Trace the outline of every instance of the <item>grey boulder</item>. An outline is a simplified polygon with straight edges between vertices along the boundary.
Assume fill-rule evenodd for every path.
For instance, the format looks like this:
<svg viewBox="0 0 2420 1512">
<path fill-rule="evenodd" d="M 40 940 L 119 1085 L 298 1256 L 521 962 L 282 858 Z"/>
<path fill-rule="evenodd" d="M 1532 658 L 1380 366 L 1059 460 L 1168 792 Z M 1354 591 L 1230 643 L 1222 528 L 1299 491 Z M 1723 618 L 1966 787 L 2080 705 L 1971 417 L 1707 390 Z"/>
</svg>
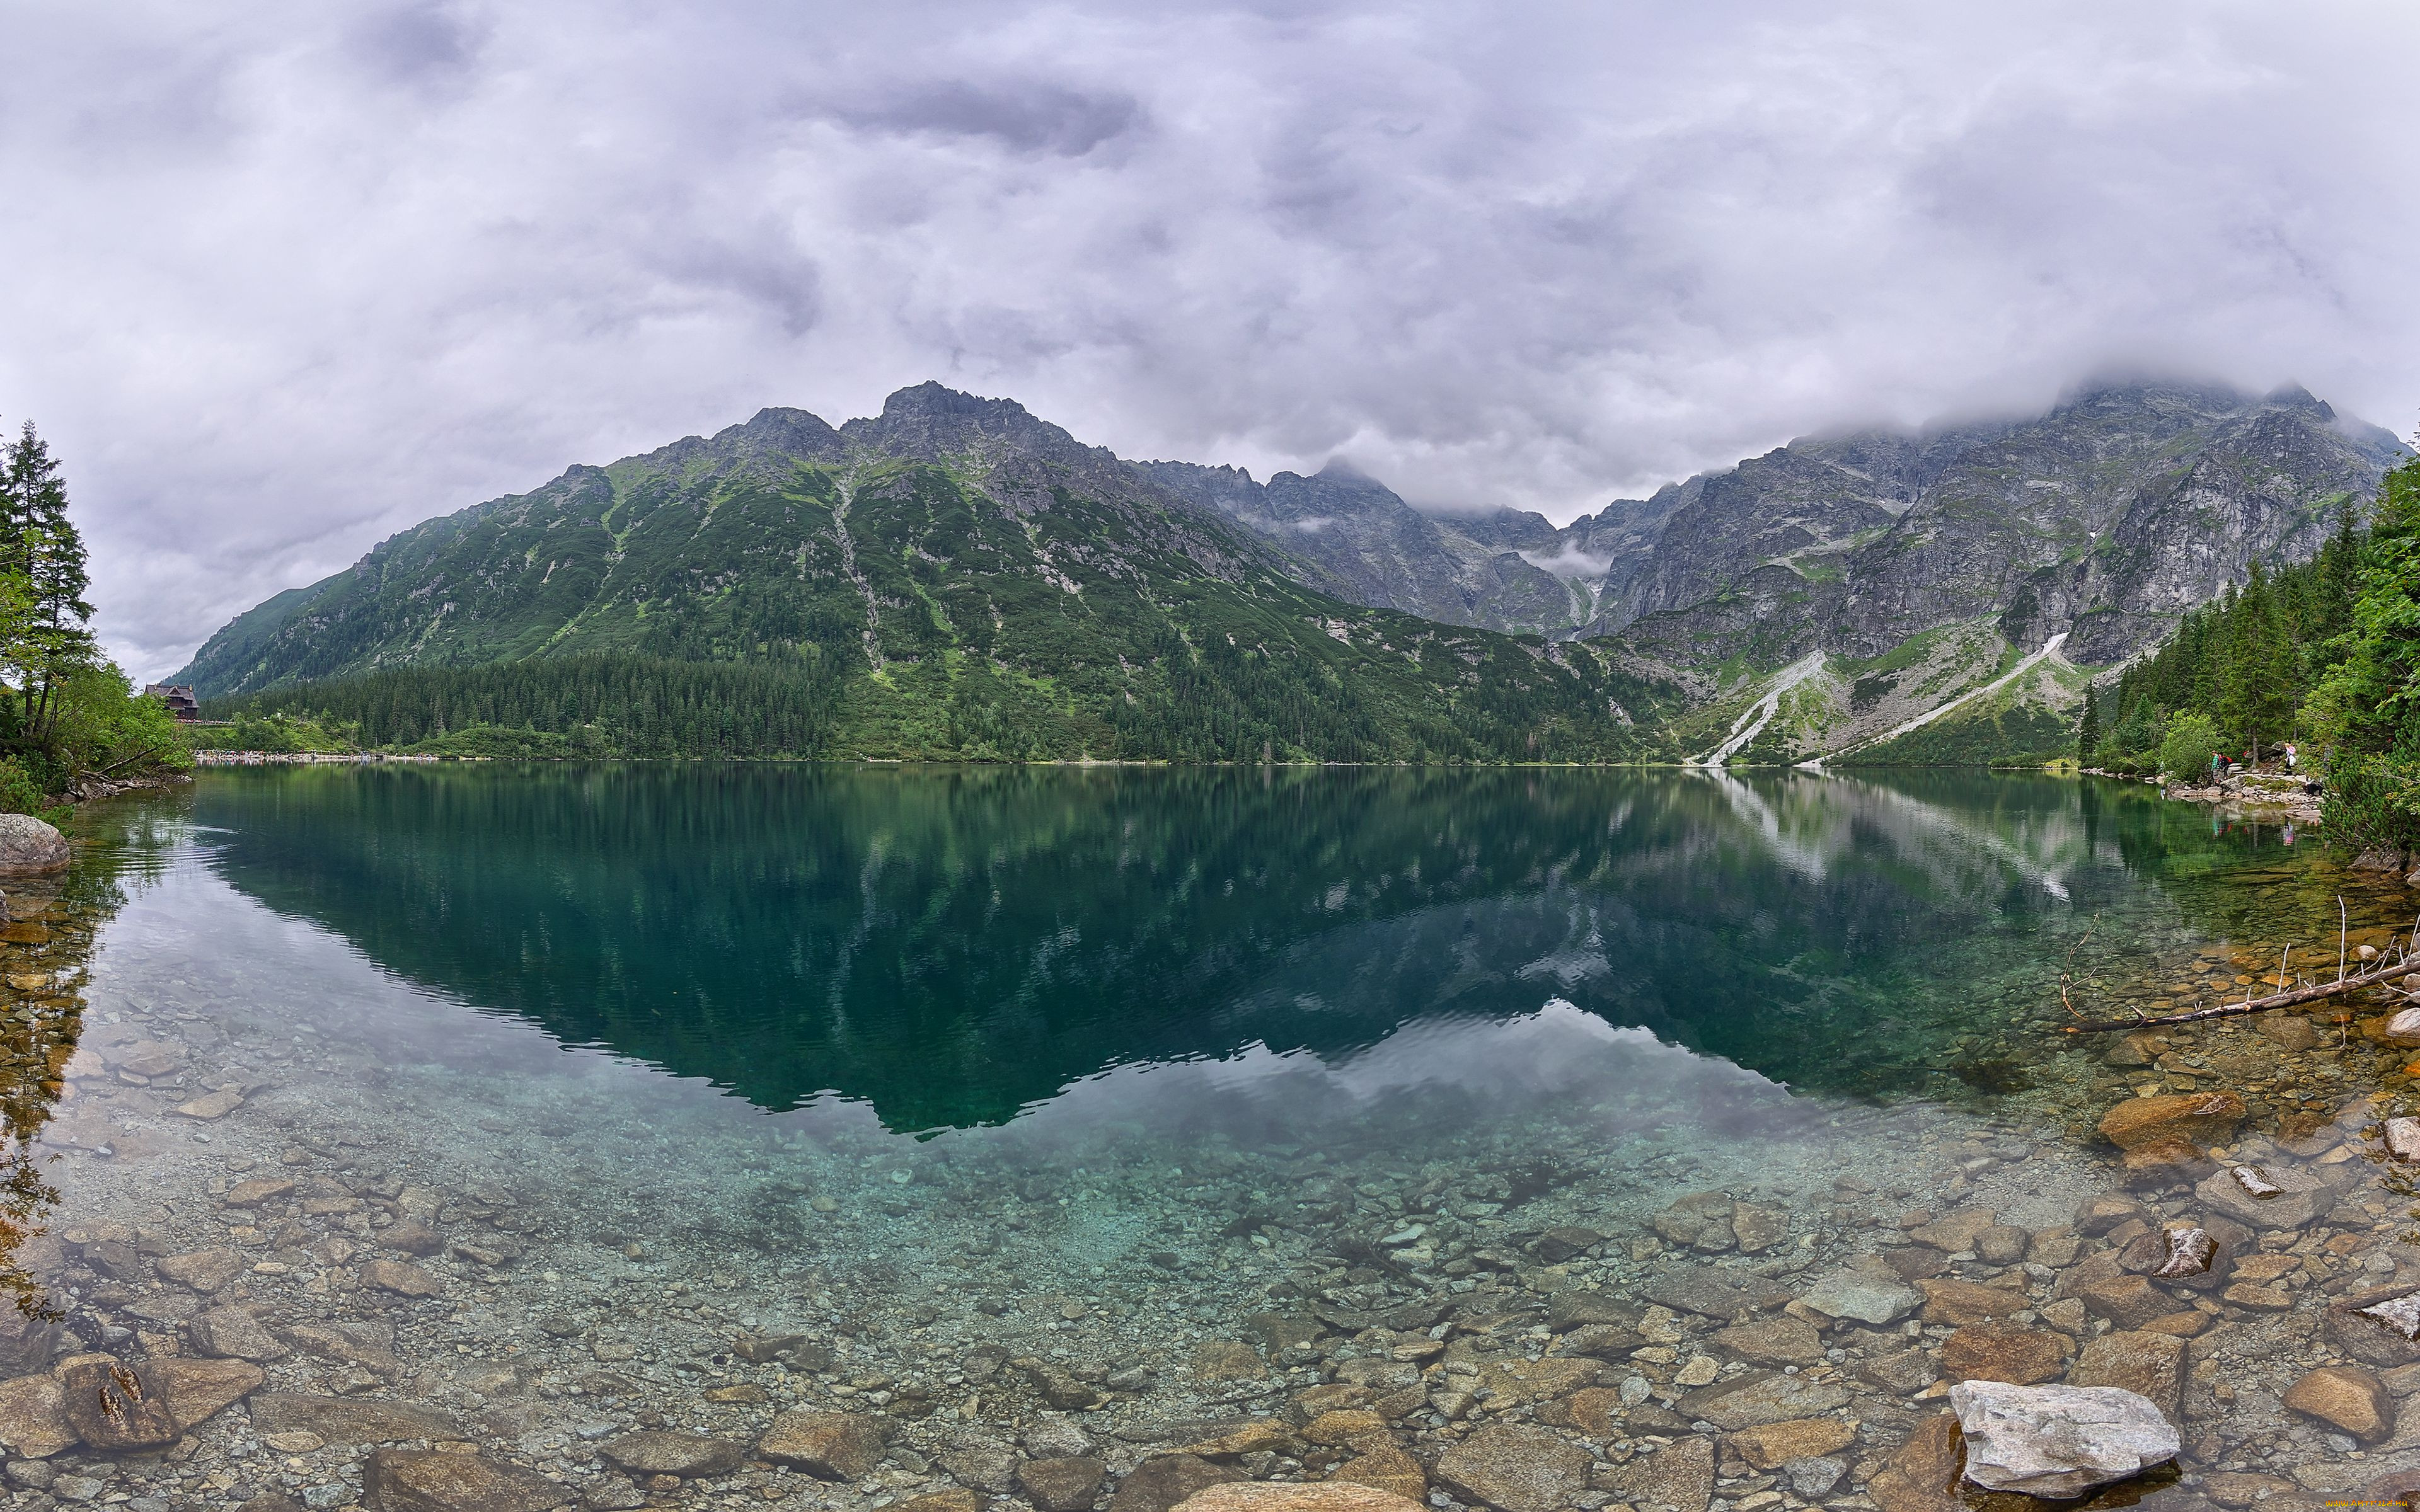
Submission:
<svg viewBox="0 0 2420 1512">
<path fill-rule="evenodd" d="M 70 844 L 55 827 L 29 814 L 0 814 L 0 876 L 22 876 L 40 874 L 64 869 L 70 863 Z"/>
<path fill-rule="evenodd" d="M 1972 1380 L 1951 1387 L 1948 1396 L 1965 1440 L 1965 1478 L 1987 1489 L 2014 1491 L 2050 1499 L 2072 1498 L 2099 1486 L 2125 1479 L 2176 1457 L 2181 1445 L 2180 1433 L 2153 1403 L 2136 1393 L 2115 1387 L 2023 1386 Z"/>
</svg>

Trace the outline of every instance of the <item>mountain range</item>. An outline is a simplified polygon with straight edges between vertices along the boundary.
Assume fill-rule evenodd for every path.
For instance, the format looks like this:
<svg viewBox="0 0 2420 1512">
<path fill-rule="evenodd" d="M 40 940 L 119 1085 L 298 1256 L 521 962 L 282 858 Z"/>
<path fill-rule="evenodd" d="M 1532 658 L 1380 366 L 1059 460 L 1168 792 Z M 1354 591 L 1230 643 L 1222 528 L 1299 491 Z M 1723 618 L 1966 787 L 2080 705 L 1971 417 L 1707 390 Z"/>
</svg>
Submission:
<svg viewBox="0 0 2420 1512">
<path fill-rule="evenodd" d="M 1350 759 L 1892 756 L 2018 753 L 2053 743 L 2091 669 L 2125 661 L 2261 560 L 2301 560 L 2364 502 L 2402 448 L 2385 430 L 2345 419 L 2298 387 L 2256 396 L 2203 384 L 2133 382 L 2089 386 L 2039 416 L 1808 438 L 1559 525 L 1530 512 L 1426 513 L 1345 463 L 1259 481 L 1237 468 L 1118 458 L 1004 401 L 924 384 L 892 394 L 879 416 L 835 426 L 791 409 L 426 522 L 387 540 L 345 572 L 270 599 L 214 634 L 178 678 L 208 697 L 263 692 L 401 667 L 484 667 L 595 654 L 804 666 L 840 690 L 834 750 L 864 754 L 1279 754 Z"/>
</svg>

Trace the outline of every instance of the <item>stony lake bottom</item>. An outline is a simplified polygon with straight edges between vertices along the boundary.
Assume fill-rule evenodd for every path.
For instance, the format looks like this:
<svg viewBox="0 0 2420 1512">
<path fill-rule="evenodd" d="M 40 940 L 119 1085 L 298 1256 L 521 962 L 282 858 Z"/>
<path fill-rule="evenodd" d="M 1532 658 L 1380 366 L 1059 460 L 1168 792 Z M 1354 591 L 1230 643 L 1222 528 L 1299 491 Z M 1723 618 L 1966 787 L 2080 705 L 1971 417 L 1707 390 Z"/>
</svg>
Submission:
<svg viewBox="0 0 2420 1512">
<path fill-rule="evenodd" d="M 238 770 L 85 812 L 70 873 L 10 887 L 6 975 L 8 1275 L 32 1310 L 0 1311 L 0 1491 L 21 1504 L 544 1507 L 692 1504 L 1160 1509 L 1216 1478 L 1358 1479 L 1449 1506 L 1916 1509 L 1941 1397 L 1961 1378 L 2127 1384 L 2181 1427 L 2177 1465 L 2102 1493 L 2099 1505 L 2318 1507 L 2420 1470 L 2420 1345 L 2357 1309 L 2420 1288 L 2413 1193 L 2377 1128 L 2420 1101 L 2376 1002 L 2128 1039 L 2064 1034 L 2070 1012 L 2185 1007 L 2334 965 L 2339 938 L 2379 948 L 2413 930 L 2420 892 L 2334 864 L 2308 834 L 2223 820 L 2135 785 L 1968 775 L 602 766 Z M 2227 1091 L 2244 1117 L 2125 1158 L 2096 1128 L 2132 1097 Z M 2162 1223 L 2192 1218 L 2223 1241 L 2211 1272 L 2154 1281 Z M 2256 1201 L 2223 1168 L 2242 1164 L 2281 1190 Z M 428 1449 L 486 1478 L 430 1478 Z"/>
</svg>

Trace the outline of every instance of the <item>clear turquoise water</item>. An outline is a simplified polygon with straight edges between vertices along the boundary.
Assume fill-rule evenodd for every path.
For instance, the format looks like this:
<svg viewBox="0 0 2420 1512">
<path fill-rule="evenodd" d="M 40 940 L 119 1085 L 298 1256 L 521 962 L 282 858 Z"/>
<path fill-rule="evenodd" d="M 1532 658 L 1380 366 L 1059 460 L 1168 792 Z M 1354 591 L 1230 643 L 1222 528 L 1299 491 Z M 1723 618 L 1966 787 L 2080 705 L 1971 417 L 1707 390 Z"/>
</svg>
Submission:
<svg viewBox="0 0 2420 1512">
<path fill-rule="evenodd" d="M 968 1439 L 1013 1442 L 1042 1409 L 967 1364 L 989 1348 L 1060 1362 L 1111 1388 L 1083 1426 L 1130 1465 L 1152 1423 L 1273 1411 L 1317 1375 L 1278 1350 L 1264 1378 L 1199 1380 L 1191 1352 L 1268 1312 L 1327 1308 L 1348 1332 L 1384 1309 L 1535 1307 L 1539 1288 L 1593 1286 L 1628 1298 L 1675 1262 L 1652 1220 L 1679 1196 L 1715 1189 L 1788 1215 L 1781 1242 L 1710 1263 L 1790 1286 L 1868 1247 L 1911 1206 L 1986 1205 L 2020 1227 L 2057 1227 L 2111 1177 L 2084 1130 L 2130 1086 L 2098 1053 L 2055 1034 L 2062 970 L 2088 994 L 2130 990 L 2213 942 L 2312 935 L 2342 880 L 2300 836 L 2218 821 L 2134 786 L 1981 776 L 633 766 L 240 770 L 100 812 L 34 964 L 85 972 L 68 1098 L 31 1113 L 67 1251 L 28 1255 L 38 1279 L 77 1278 L 70 1320 L 85 1342 L 130 1350 L 160 1324 L 159 1299 L 74 1261 L 113 1223 L 167 1250 L 231 1242 L 268 1261 L 240 1284 L 273 1317 L 387 1329 L 404 1373 L 360 1380 L 303 1350 L 269 1366 L 279 1389 L 389 1394 L 442 1406 L 493 1444 L 580 1487 L 601 1472 L 579 1445 L 644 1417 L 742 1437 L 782 1403 L 909 1403 L 892 1460 L 861 1488 L 814 1490 L 815 1507 L 940 1488 Z M 428 1188 L 458 1250 L 424 1258 L 442 1295 L 405 1306 L 366 1288 L 340 1213 L 253 1222 L 216 1202 L 230 1181 L 285 1172 L 369 1196 Z M 767 1374 L 772 1406 L 700 1405 L 738 1329 L 805 1331 L 834 1350 L 823 1373 Z M 342 1458 L 206 1473 L 290 1491 L 359 1480 Z M 1548 1265 L 1538 1236 L 1574 1225 L 1606 1240 Z M 215 1087 L 243 1099 L 214 1119 L 176 1111 Z M 1858 1400 L 1885 1446 L 1907 1404 Z M 2263 1093 L 2323 1108 L 2349 1088 Z"/>
<path fill-rule="evenodd" d="M 1264 1053 L 1348 1058 L 1411 1028 L 1455 1025 L 1467 1036 L 1557 1003 L 1812 1092 L 1900 1094 L 1998 1085 L 1988 1047 L 2013 1015 L 2036 1017 L 2071 929 L 2112 908 L 2160 933 L 2192 931 L 2171 884 L 2276 846 L 2275 834 L 2226 833 L 2137 789 L 2018 778 L 1929 776 L 1893 780 L 1664 774 L 609 767 L 245 771 L 207 777 L 188 805 L 199 869 L 247 900 L 345 942 L 401 985 L 786 1109 L 827 1097 L 861 1102 L 898 1132 L 1000 1123 L 1107 1071 Z"/>
</svg>

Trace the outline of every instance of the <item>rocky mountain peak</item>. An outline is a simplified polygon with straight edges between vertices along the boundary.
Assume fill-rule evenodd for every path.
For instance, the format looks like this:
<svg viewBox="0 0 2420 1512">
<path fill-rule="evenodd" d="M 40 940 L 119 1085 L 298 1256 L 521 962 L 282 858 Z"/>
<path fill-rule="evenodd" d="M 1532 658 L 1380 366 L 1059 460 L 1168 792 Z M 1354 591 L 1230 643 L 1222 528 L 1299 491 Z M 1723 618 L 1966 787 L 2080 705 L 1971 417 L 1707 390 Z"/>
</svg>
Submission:
<svg viewBox="0 0 2420 1512">
<path fill-rule="evenodd" d="M 1025 452 L 1065 459 L 1092 456 L 1095 449 L 1081 446 L 1064 429 L 1039 419 L 1016 401 L 977 396 L 929 381 L 898 390 L 887 397 L 878 418 L 850 420 L 841 426 L 838 434 L 846 442 L 894 455 L 930 460 L 974 452 Z"/>
</svg>

